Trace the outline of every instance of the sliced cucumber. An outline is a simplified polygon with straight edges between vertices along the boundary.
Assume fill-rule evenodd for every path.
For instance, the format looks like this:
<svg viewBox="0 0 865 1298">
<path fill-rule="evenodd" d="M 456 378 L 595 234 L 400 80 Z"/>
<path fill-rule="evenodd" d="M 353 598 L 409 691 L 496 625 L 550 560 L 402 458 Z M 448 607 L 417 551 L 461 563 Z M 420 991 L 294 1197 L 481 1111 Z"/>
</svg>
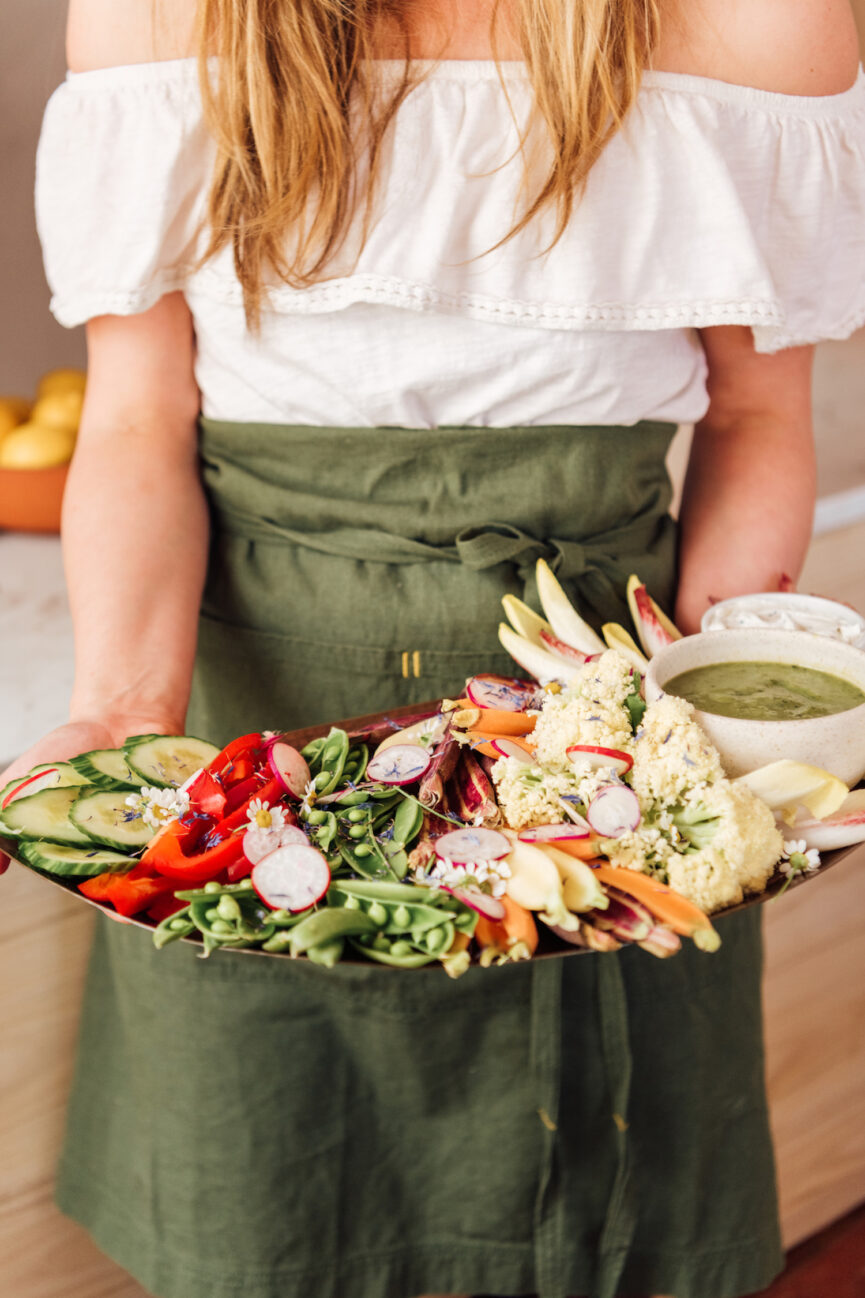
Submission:
<svg viewBox="0 0 865 1298">
<path fill-rule="evenodd" d="M 137 848 L 146 845 L 154 835 L 154 830 L 132 809 L 125 804 L 128 793 L 125 789 L 113 791 L 89 788 L 78 797 L 70 809 L 70 818 L 73 824 L 88 840 L 110 847 L 124 847 Z"/>
<path fill-rule="evenodd" d="M 0 808 L 6 806 L 17 796 L 29 796 L 48 788 L 87 784 L 87 780 L 85 776 L 74 769 L 71 763 L 60 762 L 38 765 L 25 775 L 10 781 L 0 792 Z"/>
<path fill-rule="evenodd" d="M 35 868 L 54 875 L 66 876 L 89 877 L 110 871 L 124 872 L 137 864 L 134 859 L 102 848 L 94 844 L 86 847 L 38 842 L 23 842 L 18 849 L 18 855 Z"/>
<path fill-rule="evenodd" d="M 85 777 L 89 783 L 97 787 L 112 788 L 124 787 L 137 790 L 141 787 L 141 781 L 129 768 L 122 749 L 101 749 L 82 754 L 71 759 L 71 765 Z"/>
<path fill-rule="evenodd" d="M 31 795 L 16 799 L 2 811 L 2 830 L 11 837 L 62 843 L 86 845 L 92 840 L 73 823 L 70 817 L 71 808 L 81 793 L 89 792 L 88 786 L 64 786 L 46 789 Z"/>
<path fill-rule="evenodd" d="M 185 736 L 157 736 L 129 742 L 124 746 L 124 756 L 132 772 L 147 785 L 161 787 L 179 787 L 190 777 L 213 760 L 220 752 L 215 746 L 199 739 Z"/>
</svg>

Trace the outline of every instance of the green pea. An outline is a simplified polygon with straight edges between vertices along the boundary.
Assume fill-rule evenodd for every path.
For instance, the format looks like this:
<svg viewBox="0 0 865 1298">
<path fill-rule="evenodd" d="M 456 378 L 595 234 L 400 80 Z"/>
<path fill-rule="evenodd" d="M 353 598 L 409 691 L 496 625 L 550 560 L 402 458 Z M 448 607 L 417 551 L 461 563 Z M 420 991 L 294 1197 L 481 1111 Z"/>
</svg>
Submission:
<svg viewBox="0 0 865 1298">
<path fill-rule="evenodd" d="M 242 918 L 242 912 L 240 906 L 234 897 L 224 893 L 220 898 L 217 908 L 218 917 L 226 921 L 236 921 Z"/>
<path fill-rule="evenodd" d="M 370 856 L 372 853 L 372 848 L 366 843 L 359 843 L 354 850 L 355 855 L 359 858 L 363 859 Z"/>
<path fill-rule="evenodd" d="M 380 926 L 384 926 L 388 922 L 389 914 L 387 908 L 379 902 L 373 902 L 367 909 L 367 913 L 374 923 Z"/>
<path fill-rule="evenodd" d="M 316 790 L 321 791 L 327 788 L 332 778 L 328 772 L 322 771 L 315 777 L 313 783 Z"/>
<path fill-rule="evenodd" d="M 210 907 L 204 912 L 204 917 L 207 922 L 212 923 L 221 918 L 218 906 Z"/>
<path fill-rule="evenodd" d="M 425 939 L 425 947 L 431 952 L 436 952 L 440 950 L 447 939 L 447 931 L 444 927 L 440 927 L 429 930 L 426 934 Z"/>
<path fill-rule="evenodd" d="M 291 912 L 282 908 L 274 910 L 271 914 L 272 922 L 283 923 L 291 918 Z"/>
<path fill-rule="evenodd" d="M 219 882 L 212 880 L 206 883 L 205 883 L 203 891 L 208 893 L 219 892 L 221 891 L 222 886 Z"/>
<path fill-rule="evenodd" d="M 390 954 L 397 958 L 404 957 L 413 954 L 411 943 L 405 940 L 399 940 L 391 944 L 390 949 Z"/>
<path fill-rule="evenodd" d="M 354 840 L 359 840 L 365 838 L 367 835 L 367 828 L 363 825 L 355 824 L 348 831 L 348 836 Z"/>
<path fill-rule="evenodd" d="M 347 820 L 354 825 L 367 820 L 367 813 L 359 808 L 352 808 L 347 814 Z"/>
<path fill-rule="evenodd" d="M 388 939 L 382 934 L 378 934 L 371 940 L 369 944 L 373 949 L 381 951 L 391 951 L 391 945 Z"/>
<path fill-rule="evenodd" d="M 401 928 L 408 929 L 411 922 L 411 913 L 405 905 L 400 905 L 394 910 L 393 917 L 393 922 Z"/>
<path fill-rule="evenodd" d="M 314 826 L 318 826 L 324 824 L 327 818 L 327 812 L 317 809 L 308 813 L 307 819 L 310 824 Z"/>
<path fill-rule="evenodd" d="M 358 763 L 355 761 L 350 761 L 346 763 L 343 774 L 350 779 L 356 774 L 358 767 Z"/>
<path fill-rule="evenodd" d="M 220 935 L 233 936 L 235 932 L 234 926 L 232 924 L 220 919 L 216 919 L 211 922 L 210 926 L 212 933 Z"/>
<path fill-rule="evenodd" d="M 361 909 L 361 903 L 355 896 L 347 896 L 342 903 L 342 908 L 350 910 L 356 910 Z"/>
<path fill-rule="evenodd" d="M 180 917 L 174 917 L 169 922 L 168 927 L 174 931 L 180 931 L 188 929 L 190 926 L 190 922 L 188 919 Z"/>
</svg>

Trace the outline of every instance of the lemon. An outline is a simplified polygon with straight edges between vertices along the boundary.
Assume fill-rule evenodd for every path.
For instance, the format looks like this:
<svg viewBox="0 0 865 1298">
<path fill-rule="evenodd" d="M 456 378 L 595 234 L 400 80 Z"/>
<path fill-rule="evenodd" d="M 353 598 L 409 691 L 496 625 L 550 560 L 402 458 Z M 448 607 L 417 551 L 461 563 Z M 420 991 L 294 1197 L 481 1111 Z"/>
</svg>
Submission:
<svg viewBox="0 0 865 1298">
<path fill-rule="evenodd" d="M 30 413 L 30 420 L 40 426 L 65 430 L 77 430 L 80 421 L 83 398 L 81 390 L 69 389 L 65 391 L 59 391 L 39 397 Z"/>
<path fill-rule="evenodd" d="M 46 468 L 65 463 L 71 460 L 75 444 L 75 435 L 73 430 L 47 427 L 33 422 L 28 422 L 20 425 L 7 434 L 0 443 L 0 468 Z"/>
<path fill-rule="evenodd" d="M 37 397 L 40 398 L 44 396 L 62 392 L 73 391 L 83 392 L 86 384 L 86 373 L 76 368 L 62 368 L 47 372 L 40 380 L 37 389 Z"/>
<path fill-rule="evenodd" d="M 0 440 L 8 432 L 28 418 L 31 408 L 31 402 L 25 398 L 12 396 L 8 397 L 0 397 Z"/>
</svg>

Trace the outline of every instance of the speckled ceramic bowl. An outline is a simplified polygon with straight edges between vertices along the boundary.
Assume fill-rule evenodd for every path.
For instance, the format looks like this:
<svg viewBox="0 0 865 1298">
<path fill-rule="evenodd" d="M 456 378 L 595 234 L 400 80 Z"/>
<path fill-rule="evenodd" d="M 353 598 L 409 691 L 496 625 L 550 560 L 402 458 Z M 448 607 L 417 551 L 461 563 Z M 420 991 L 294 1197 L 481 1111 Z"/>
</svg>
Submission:
<svg viewBox="0 0 865 1298">
<path fill-rule="evenodd" d="M 742 775 L 772 761 L 788 758 L 815 765 L 834 773 L 852 787 L 865 775 L 865 703 L 841 713 L 807 720 L 758 721 L 733 718 L 697 710 L 697 719 L 720 753 L 727 775 Z M 769 661 L 810 667 L 842 677 L 865 690 L 865 652 L 844 643 L 803 631 L 752 629 L 703 633 L 684 638 L 664 648 L 652 659 L 646 677 L 647 698 L 651 701 L 661 696 L 665 683 L 684 671 L 721 662 Z"/>
</svg>

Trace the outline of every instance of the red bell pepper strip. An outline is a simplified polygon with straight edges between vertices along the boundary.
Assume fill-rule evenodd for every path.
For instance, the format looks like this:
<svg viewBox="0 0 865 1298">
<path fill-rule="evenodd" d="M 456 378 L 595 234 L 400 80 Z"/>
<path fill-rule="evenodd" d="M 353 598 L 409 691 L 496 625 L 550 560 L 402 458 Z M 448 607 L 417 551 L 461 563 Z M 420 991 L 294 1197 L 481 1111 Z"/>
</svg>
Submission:
<svg viewBox="0 0 865 1298">
<path fill-rule="evenodd" d="M 154 904 L 147 909 L 147 917 L 158 923 L 185 908 L 187 903 L 177 898 L 172 894 L 166 893 L 158 898 Z"/>
<path fill-rule="evenodd" d="M 216 878 L 230 866 L 243 858 L 243 835 L 240 831 L 247 820 L 250 797 L 228 817 L 215 824 L 192 820 L 188 816 L 166 823 L 142 854 L 142 864 L 166 878 L 189 884 L 204 883 Z M 273 805 L 281 800 L 283 790 L 280 780 L 272 779 L 259 787 L 255 796 Z"/>
<path fill-rule="evenodd" d="M 208 765 L 207 770 L 218 778 L 226 789 L 237 783 L 250 777 L 263 763 L 265 742 L 261 733 L 252 733 L 237 738 L 227 745 Z"/>
<path fill-rule="evenodd" d="M 187 789 L 190 805 L 193 811 L 200 812 L 217 820 L 224 815 L 227 798 L 225 790 L 215 777 L 207 770 L 201 770 Z"/>
<path fill-rule="evenodd" d="M 88 898 L 101 904 L 108 902 L 123 916 L 132 917 L 154 903 L 157 899 L 174 890 L 174 883 L 166 878 L 154 877 L 150 872 L 142 873 L 139 866 L 126 873 L 108 872 L 83 881 L 77 887 Z"/>
</svg>

